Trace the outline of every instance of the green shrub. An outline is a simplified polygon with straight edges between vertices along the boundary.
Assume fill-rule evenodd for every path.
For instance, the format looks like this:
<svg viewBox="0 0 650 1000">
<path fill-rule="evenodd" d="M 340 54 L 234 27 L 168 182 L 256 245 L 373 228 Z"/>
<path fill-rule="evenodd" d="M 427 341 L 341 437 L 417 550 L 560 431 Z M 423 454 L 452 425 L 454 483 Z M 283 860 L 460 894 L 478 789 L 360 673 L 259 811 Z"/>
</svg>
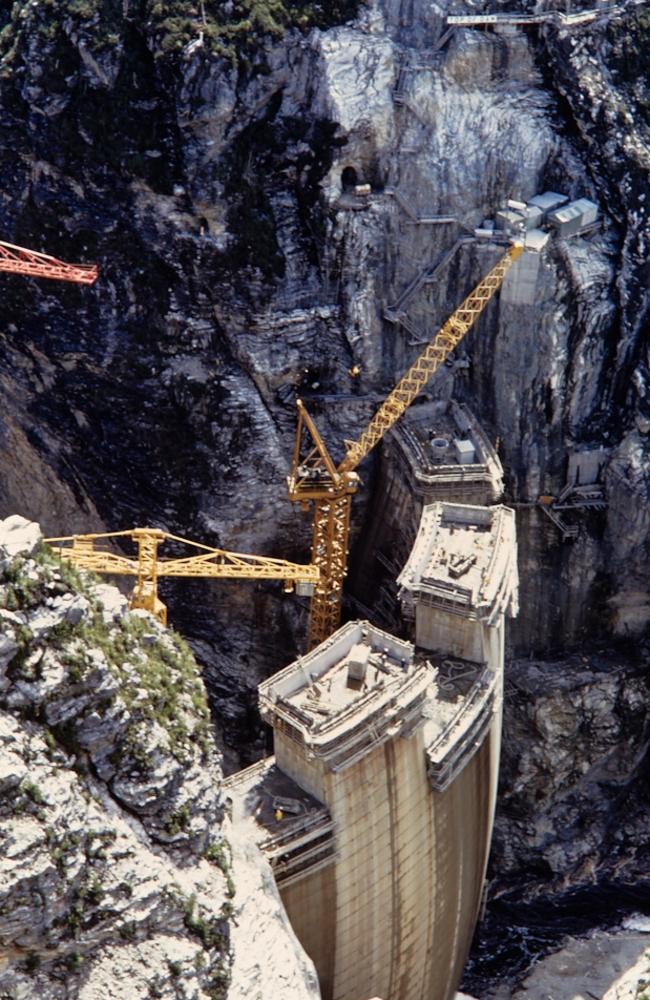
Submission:
<svg viewBox="0 0 650 1000">
<path fill-rule="evenodd" d="M 227 1000 L 228 992 L 231 979 L 231 975 L 230 970 L 222 965 L 220 965 L 213 974 L 209 983 L 206 988 L 207 995 L 213 1000 Z"/>
<path fill-rule="evenodd" d="M 22 784 L 22 789 L 33 802 L 39 805 L 46 804 L 46 800 L 38 785 L 29 781 L 24 781 Z"/>
<path fill-rule="evenodd" d="M 232 899 L 236 891 L 235 884 L 231 872 L 232 856 L 229 843 L 225 840 L 222 840 L 218 843 L 210 843 L 204 852 L 204 858 L 219 868 L 226 877 L 226 892 L 228 899 Z M 230 906 L 229 913 L 223 915 L 230 915 L 233 907 L 229 904 L 223 904 L 222 911 L 224 906 Z"/>
<path fill-rule="evenodd" d="M 190 827 L 190 811 L 188 803 L 184 805 L 170 815 L 165 824 L 165 829 L 168 834 L 173 836 L 179 833 L 189 831 Z"/>
<path fill-rule="evenodd" d="M 330 0 L 321 4 L 302 0 L 235 0 L 226 11 L 222 0 L 146 0 L 141 6 L 140 20 L 154 41 L 159 56 L 166 57 L 178 53 L 190 42 L 202 36 L 206 52 L 236 64 L 241 61 L 247 66 L 247 58 L 260 48 L 265 39 L 280 39 L 291 27 L 305 32 L 312 27 L 326 28 L 355 17 L 361 0 Z M 59 39 L 64 40 L 72 22 L 77 31 L 83 31 L 85 45 L 98 52 L 116 47 L 124 36 L 126 19 L 135 15 L 135 0 L 127 4 L 120 0 L 67 0 L 65 18 L 55 17 L 60 0 L 41 0 L 40 4 L 15 3 L 0 32 L 0 57 L 5 75 L 10 72 L 12 64 L 26 45 L 28 34 L 33 27 L 45 44 L 52 45 Z"/>
<path fill-rule="evenodd" d="M 79 951 L 74 951 L 66 957 L 66 965 L 71 971 L 76 972 L 80 970 L 84 963 L 84 957 Z"/>
</svg>

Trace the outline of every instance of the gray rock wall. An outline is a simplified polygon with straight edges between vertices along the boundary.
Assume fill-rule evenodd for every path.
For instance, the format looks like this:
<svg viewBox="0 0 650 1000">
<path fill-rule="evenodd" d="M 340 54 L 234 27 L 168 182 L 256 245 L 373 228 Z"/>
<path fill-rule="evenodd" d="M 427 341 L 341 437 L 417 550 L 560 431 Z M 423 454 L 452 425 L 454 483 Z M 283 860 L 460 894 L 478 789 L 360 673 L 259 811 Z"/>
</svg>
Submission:
<svg viewBox="0 0 650 1000">
<path fill-rule="evenodd" d="M 511 665 L 506 687 L 500 799 L 495 834 L 494 852 L 498 867 L 497 883 L 506 884 L 513 876 L 526 877 L 560 894 L 573 886 L 589 886 L 607 878 L 629 884 L 645 877 L 644 844 L 638 826 L 645 809 L 645 787 L 650 721 L 647 707 L 650 683 L 646 664 L 629 656 L 613 657 L 604 650 L 563 661 L 517 661 Z"/>
<path fill-rule="evenodd" d="M 195 45 L 172 66 L 154 58 L 154 40 L 125 20 L 113 54 L 90 58 L 82 29 L 67 28 L 65 100 L 51 101 L 60 88 L 61 38 L 44 39 L 35 13 L 3 84 L 4 122 L 23 115 L 28 93 L 39 127 L 14 129 L 13 186 L 25 194 L 4 211 L 7 234 L 28 243 L 67 233 L 53 250 L 100 259 L 103 277 L 93 291 L 34 286 L 27 303 L 16 277 L 8 289 L 4 368 L 9 386 L 4 509 L 16 502 L 55 532 L 147 520 L 241 550 L 305 552 L 310 530 L 284 499 L 282 482 L 291 450 L 292 394 L 382 393 L 418 352 L 406 330 L 384 322 L 382 312 L 420 271 L 508 196 L 527 197 L 546 184 L 600 199 L 605 217 L 598 236 L 553 247 L 542 266 L 534 307 L 494 304 L 467 343 L 470 376 L 444 371 L 432 392 L 467 397 L 499 442 L 511 479 L 511 499 L 527 501 L 562 488 L 568 450 L 603 444 L 613 450 L 604 541 L 589 547 L 589 573 L 614 631 L 645 625 L 644 525 L 619 523 L 627 507 L 617 448 L 644 490 L 645 424 L 635 419 L 635 361 L 644 299 L 636 287 L 643 212 L 610 208 L 609 195 L 621 159 L 635 178 L 643 168 L 642 149 L 604 143 L 596 172 L 589 157 L 592 125 L 587 94 L 618 100 L 599 58 L 596 72 L 584 49 L 608 45 L 602 28 L 589 28 L 590 39 L 458 30 L 437 56 L 431 52 L 445 13 L 413 5 L 369 5 L 356 24 L 288 38 L 264 52 L 265 71 L 237 72 Z M 549 648 L 551 619 L 569 643 L 591 626 L 594 588 L 583 585 L 585 558 L 567 552 L 537 519 L 523 519 L 519 530 L 534 557 L 523 581 L 527 615 L 515 637 L 520 650 Z M 494 254 L 462 246 L 453 262 L 409 301 L 408 317 L 418 329 L 431 332 L 492 263 Z M 333 405 L 313 403 L 333 449 L 363 426 L 368 406 L 340 413 Z M 342 171 L 348 165 L 377 192 L 365 212 L 336 210 Z M 222 654 L 242 663 L 236 596 L 220 595 Z M 90 121 L 109 101 L 113 110 L 111 145 L 126 152 L 129 169 L 119 171 Z M 415 212 L 455 214 L 459 225 L 417 226 L 383 189 L 392 184 Z M 128 118 L 124 79 L 137 52 L 141 58 L 127 98 L 150 129 L 136 138 Z M 192 631 L 211 643 L 214 598 L 206 596 Z M 567 579 L 568 599 L 552 605 L 545 566 Z M 544 71 L 555 58 L 564 67 L 551 82 Z M 584 533 L 602 535 L 604 525 L 585 519 Z M 616 609 L 631 601 L 638 610 L 630 618 Z M 641 571 L 629 580 L 631 549 Z M 78 130 L 75 142 L 64 140 L 68 124 Z M 400 73 L 402 104 L 393 100 Z M 264 612 L 277 628 L 277 612 Z M 29 466 L 36 488 L 27 489 Z"/>
</svg>

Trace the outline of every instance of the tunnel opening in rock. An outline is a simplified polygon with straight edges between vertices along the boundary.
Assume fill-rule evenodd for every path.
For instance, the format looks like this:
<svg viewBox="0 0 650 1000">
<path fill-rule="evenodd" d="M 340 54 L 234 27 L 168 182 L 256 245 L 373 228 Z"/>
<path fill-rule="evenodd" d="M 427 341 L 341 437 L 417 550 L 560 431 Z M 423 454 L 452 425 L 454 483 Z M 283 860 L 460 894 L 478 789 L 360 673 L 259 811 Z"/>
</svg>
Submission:
<svg viewBox="0 0 650 1000">
<path fill-rule="evenodd" d="M 346 166 L 341 173 L 341 180 L 342 190 L 345 192 L 353 191 L 358 182 L 358 175 L 356 169 L 351 166 Z"/>
</svg>

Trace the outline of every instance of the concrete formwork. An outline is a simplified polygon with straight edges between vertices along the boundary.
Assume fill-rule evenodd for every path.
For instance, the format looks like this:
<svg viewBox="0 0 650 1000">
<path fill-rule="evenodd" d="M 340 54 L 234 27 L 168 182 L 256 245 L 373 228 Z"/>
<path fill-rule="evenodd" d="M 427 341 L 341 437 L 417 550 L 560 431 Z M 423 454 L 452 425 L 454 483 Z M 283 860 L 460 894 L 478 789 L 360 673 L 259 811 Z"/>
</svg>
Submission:
<svg viewBox="0 0 650 1000">
<path fill-rule="evenodd" d="M 337 830 L 337 859 L 331 870 L 334 906 L 327 916 L 321 910 L 322 872 L 281 893 L 291 923 L 317 968 L 324 1000 L 365 1000 L 373 994 L 389 1000 L 447 1000 L 454 995 L 470 945 L 481 896 L 491 828 L 491 774 L 495 767 L 493 743 L 488 737 L 455 783 L 446 792 L 435 795 L 427 780 L 424 738 L 421 732 L 406 740 L 392 740 L 363 759 L 352 769 L 330 778 L 327 797 Z"/>
</svg>

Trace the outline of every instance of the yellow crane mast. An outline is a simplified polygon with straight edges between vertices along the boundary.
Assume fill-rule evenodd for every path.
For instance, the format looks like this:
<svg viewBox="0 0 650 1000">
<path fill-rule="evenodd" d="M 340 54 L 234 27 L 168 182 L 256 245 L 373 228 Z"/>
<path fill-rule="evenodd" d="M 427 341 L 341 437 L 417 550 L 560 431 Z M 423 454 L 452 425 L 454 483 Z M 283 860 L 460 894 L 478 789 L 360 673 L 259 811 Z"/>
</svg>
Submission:
<svg viewBox="0 0 650 1000">
<path fill-rule="evenodd" d="M 57 550 L 60 557 L 78 568 L 101 574 L 134 576 L 136 580 L 129 602 L 131 608 L 140 608 L 151 612 L 165 625 L 167 620 L 166 607 L 157 595 L 157 582 L 159 577 L 195 577 L 251 579 L 281 579 L 287 592 L 295 589 L 302 596 L 311 596 L 319 578 L 319 569 L 312 565 L 301 565 L 274 558 L 231 552 L 211 547 L 179 537 L 158 529 L 136 528 L 124 531 L 96 534 L 84 534 L 44 539 Z M 181 543 L 201 551 L 197 554 L 178 558 L 160 559 L 158 552 L 159 546 L 165 541 Z M 137 558 L 131 558 L 114 552 L 104 547 L 109 539 L 130 538 L 137 546 Z"/>
<path fill-rule="evenodd" d="M 348 543 L 351 501 L 359 486 L 358 465 L 411 404 L 433 375 L 473 325 L 502 283 L 509 268 L 523 252 L 523 244 L 514 243 L 499 261 L 447 320 L 382 404 L 357 441 L 345 441 L 346 453 L 338 468 L 334 463 L 322 438 L 302 402 L 298 400 L 298 422 L 291 471 L 288 480 L 289 499 L 301 503 L 304 510 L 313 502 L 312 563 L 321 572 L 311 601 L 308 642 L 308 648 L 313 649 L 339 626 L 343 585 L 347 570 Z"/>
</svg>

